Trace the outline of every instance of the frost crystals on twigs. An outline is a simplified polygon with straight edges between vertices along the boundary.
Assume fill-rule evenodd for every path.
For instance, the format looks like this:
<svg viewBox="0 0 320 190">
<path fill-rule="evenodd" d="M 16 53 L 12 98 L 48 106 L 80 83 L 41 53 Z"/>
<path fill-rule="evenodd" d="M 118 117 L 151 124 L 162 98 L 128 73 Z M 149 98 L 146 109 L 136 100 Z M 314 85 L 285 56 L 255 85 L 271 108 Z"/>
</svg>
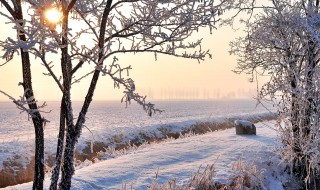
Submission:
<svg viewBox="0 0 320 190">
<path fill-rule="evenodd" d="M 5 92 L 1 90 L 0 89 L 0 93 L 1 93 L 6 96 L 11 100 L 13 101 L 13 102 L 21 112 L 20 113 L 26 112 L 27 113 L 29 117 L 34 118 L 36 112 L 49 113 L 52 111 L 44 111 L 40 109 L 42 109 L 47 106 L 46 102 L 45 102 L 36 109 L 30 109 L 26 106 L 29 104 L 31 104 L 37 102 L 33 97 L 31 97 L 28 99 L 25 98 L 25 95 L 20 96 L 20 98 L 18 99 L 16 99 Z M 49 121 L 43 118 L 44 123 L 45 122 L 49 122 Z M 28 89 L 25 93 L 23 94 L 27 93 Z"/>
<path fill-rule="evenodd" d="M 134 81 L 130 78 L 125 78 L 122 76 L 129 76 L 129 72 L 131 68 L 131 66 L 130 66 L 123 68 L 118 64 L 116 62 L 119 60 L 115 57 L 114 56 L 112 64 L 107 68 L 107 67 L 102 68 L 98 66 L 96 67 L 104 74 L 102 75 L 107 75 L 111 77 L 113 79 L 114 83 L 114 88 L 120 88 L 121 86 L 125 88 L 124 92 L 124 96 L 122 97 L 121 102 L 125 102 L 127 107 L 131 102 L 131 100 L 133 100 L 140 104 L 150 117 L 152 114 L 157 112 L 161 113 L 163 111 L 155 108 L 153 103 L 148 102 L 147 104 L 146 100 L 146 96 L 142 96 L 135 92 L 135 86 Z"/>
</svg>

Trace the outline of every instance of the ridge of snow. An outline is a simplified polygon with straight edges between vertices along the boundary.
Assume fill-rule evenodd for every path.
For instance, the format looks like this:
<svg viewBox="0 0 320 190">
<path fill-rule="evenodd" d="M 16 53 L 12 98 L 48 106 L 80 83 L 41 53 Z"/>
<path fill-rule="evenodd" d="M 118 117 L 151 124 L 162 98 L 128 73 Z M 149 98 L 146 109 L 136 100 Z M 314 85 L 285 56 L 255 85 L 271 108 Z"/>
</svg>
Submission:
<svg viewBox="0 0 320 190">
<path fill-rule="evenodd" d="M 255 162 L 258 168 L 264 169 L 266 174 L 266 178 L 263 185 L 265 189 L 282 190 L 282 182 L 271 174 L 272 170 L 279 170 L 280 166 L 278 163 L 270 164 L 276 155 L 273 151 L 277 141 L 277 134 L 273 127 L 274 123 L 270 122 L 262 122 L 257 124 L 257 136 L 245 135 L 236 135 L 233 128 L 190 137 L 165 142 L 144 147 L 120 156 L 99 162 L 77 170 L 72 180 L 72 189 L 121 189 L 123 184 L 132 185 L 135 190 L 146 189 L 146 185 L 150 184 L 155 177 L 155 172 L 159 171 L 158 178 L 159 183 L 163 183 L 173 178 L 177 178 L 177 182 L 182 184 L 189 180 L 192 172 L 196 172 L 200 165 L 204 166 L 207 164 L 215 164 L 215 169 L 217 172 L 215 176 L 216 181 L 227 182 L 231 172 L 231 164 L 236 161 L 241 157 L 248 162 Z M 7 189 L 19 189 L 17 190 L 29 189 L 32 187 L 32 183 L 25 184 L 4 188 Z M 45 181 L 45 187 L 47 188 L 50 182 L 48 177 Z"/>
</svg>

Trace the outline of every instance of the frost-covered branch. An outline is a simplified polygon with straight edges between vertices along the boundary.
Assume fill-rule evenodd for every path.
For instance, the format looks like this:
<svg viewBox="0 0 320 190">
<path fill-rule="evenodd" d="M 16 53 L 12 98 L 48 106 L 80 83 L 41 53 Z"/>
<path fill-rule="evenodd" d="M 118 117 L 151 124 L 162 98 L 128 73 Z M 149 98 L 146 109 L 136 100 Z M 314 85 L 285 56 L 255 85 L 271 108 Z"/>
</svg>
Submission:
<svg viewBox="0 0 320 190">
<path fill-rule="evenodd" d="M 94 73 L 94 70 L 90 72 L 77 79 L 73 79 L 75 80 L 70 84 L 80 83 L 81 80 L 89 76 Z"/>
<path fill-rule="evenodd" d="M 129 71 L 132 69 L 131 66 L 126 67 L 122 68 L 119 64 L 116 63 L 118 60 L 115 56 L 112 63 L 108 68 L 106 67 L 99 67 L 95 68 L 98 69 L 104 74 L 102 75 L 107 75 L 111 77 L 113 79 L 114 83 L 114 88 L 120 88 L 121 86 L 125 88 L 124 95 L 120 102 L 126 102 L 126 106 L 131 103 L 132 100 L 137 102 L 137 103 L 143 107 L 143 108 L 148 114 L 150 116 L 154 113 L 158 112 L 160 113 L 164 110 L 162 110 L 155 108 L 154 104 L 151 103 L 146 101 L 146 96 L 142 96 L 135 92 L 135 86 L 134 81 L 130 78 L 126 78 L 122 76 L 129 76 Z"/>
<path fill-rule="evenodd" d="M 60 82 L 60 81 L 55 74 L 52 69 L 53 67 L 52 62 L 49 63 L 47 62 L 45 57 L 45 53 L 40 53 L 37 49 L 33 49 L 37 54 L 37 56 L 41 59 L 42 63 L 48 71 L 50 73 L 44 73 L 44 75 L 52 77 L 57 84 L 59 88 L 61 91 L 62 93 L 63 91 L 63 87 Z"/>
<path fill-rule="evenodd" d="M 21 112 L 20 113 L 26 112 L 31 118 L 35 118 L 36 117 L 35 113 L 39 112 L 44 113 L 49 113 L 52 111 L 46 111 L 40 110 L 43 108 L 47 106 L 46 102 L 45 102 L 36 109 L 31 109 L 26 106 L 32 103 L 35 103 L 33 97 L 28 99 L 25 99 L 25 95 L 20 96 L 20 98 L 18 99 L 16 99 L 12 96 L 11 96 L 5 92 L 1 90 L 0 89 L 0 93 L 1 93 L 10 99 L 17 107 Z M 47 120 L 46 120 L 43 118 L 47 123 L 49 121 Z M 24 95 L 26 93 L 25 91 Z"/>
</svg>

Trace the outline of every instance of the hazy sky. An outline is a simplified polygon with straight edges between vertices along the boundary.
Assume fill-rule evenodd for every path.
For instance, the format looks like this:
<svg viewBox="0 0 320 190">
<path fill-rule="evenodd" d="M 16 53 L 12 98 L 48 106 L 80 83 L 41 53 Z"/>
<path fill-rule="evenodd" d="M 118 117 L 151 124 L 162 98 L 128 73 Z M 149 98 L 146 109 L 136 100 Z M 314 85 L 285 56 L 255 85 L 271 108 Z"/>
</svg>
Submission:
<svg viewBox="0 0 320 190">
<path fill-rule="evenodd" d="M 118 56 L 121 65 L 132 65 L 131 76 L 136 84 L 137 91 L 147 96 L 151 99 L 223 99 L 246 98 L 252 98 L 256 91 L 256 84 L 248 82 L 248 75 L 238 75 L 230 71 L 236 66 L 236 57 L 228 54 L 229 42 L 237 36 L 241 35 L 240 31 L 236 32 L 228 27 L 224 27 L 217 30 L 210 36 L 209 29 L 196 34 L 199 38 L 204 38 L 202 49 L 210 49 L 214 59 L 207 59 L 199 64 L 197 61 L 161 55 L 158 55 L 158 61 L 154 61 L 154 55 L 142 54 L 131 55 L 127 54 Z M 61 93 L 52 78 L 43 75 L 42 73 L 46 71 L 39 60 L 32 60 L 33 78 L 33 83 L 36 98 L 40 100 L 59 100 L 61 97 Z M 20 59 L 16 54 L 16 58 L 7 65 L 0 67 L 0 89 L 17 98 L 23 94 L 22 87 L 17 85 L 22 79 Z M 100 77 L 94 98 L 96 100 L 120 100 L 122 96 L 122 90 L 114 89 L 112 80 L 108 76 Z M 72 88 L 72 97 L 76 100 L 83 100 L 85 96 L 88 86 L 88 80 L 80 84 L 75 84 Z M 14 37 L 15 31 L 9 27 L 1 16 L 0 21 L 1 30 L 0 33 L 0 39 L 3 40 L 9 35 Z M 59 67 L 60 59 L 60 55 L 57 55 L 54 60 L 56 67 Z M 0 94 L 0 101 L 9 100 L 6 96 Z M 4 62 L 4 60 L 0 60 L 0 64 Z M 2 57 L 4 52 L 0 51 Z"/>
</svg>

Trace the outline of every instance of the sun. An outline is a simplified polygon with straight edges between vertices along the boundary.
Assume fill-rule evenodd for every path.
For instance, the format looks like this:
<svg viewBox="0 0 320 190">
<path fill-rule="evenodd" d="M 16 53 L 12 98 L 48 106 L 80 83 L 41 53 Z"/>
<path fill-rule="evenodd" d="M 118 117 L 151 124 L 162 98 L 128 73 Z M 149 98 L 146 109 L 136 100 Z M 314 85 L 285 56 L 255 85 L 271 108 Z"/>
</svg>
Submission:
<svg viewBox="0 0 320 190">
<path fill-rule="evenodd" d="M 60 12 L 55 8 L 51 8 L 45 11 L 45 17 L 49 22 L 54 23 L 58 23 L 60 20 L 62 16 L 61 12 Z"/>
</svg>

